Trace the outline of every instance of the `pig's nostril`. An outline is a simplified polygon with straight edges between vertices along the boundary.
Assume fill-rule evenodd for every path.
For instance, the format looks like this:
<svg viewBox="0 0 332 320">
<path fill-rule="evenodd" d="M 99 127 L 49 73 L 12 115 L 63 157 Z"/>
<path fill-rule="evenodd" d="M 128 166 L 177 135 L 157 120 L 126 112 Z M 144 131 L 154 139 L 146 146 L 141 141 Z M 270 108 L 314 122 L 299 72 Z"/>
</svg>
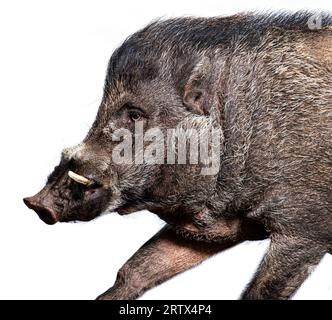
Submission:
<svg viewBox="0 0 332 320">
<path fill-rule="evenodd" d="M 28 208 L 33 209 L 34 205 L 34 204 L 33 200 L 29 197 L 25 198 L 23 200 L 25 204 Z"/>
<path fill-rule="evenodd" d="M 37 208 L 37 204 L 36 201 L 32 198 L 34 197 L 26 197 L 28 198 L 24 198 L 23 200 L 26 206 L 30 209 L 35 210 L 36 206 Z"/>
<path fill-rule="evenodd" d="M 27 207 L 35 211 L 38 215 L 41 220 L 48 224 L 55 224 L 57 221 L 57 216 L 55 212 L 55 211 L 50 208 L 49 208 L 37 203 L 30 198 L 24 198 L 23 200 Z"/>
</svg>

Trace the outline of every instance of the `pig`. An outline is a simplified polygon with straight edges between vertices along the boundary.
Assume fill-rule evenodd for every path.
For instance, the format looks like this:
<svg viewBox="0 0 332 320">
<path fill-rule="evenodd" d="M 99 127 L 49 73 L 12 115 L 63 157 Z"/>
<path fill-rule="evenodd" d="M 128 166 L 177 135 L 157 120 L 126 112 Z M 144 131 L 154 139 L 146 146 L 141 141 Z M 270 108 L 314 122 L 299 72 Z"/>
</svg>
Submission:
<svg viewBox="0 0 332 320">
<path fill-rule="evenodd" d="M 324 255 L 332 253 L 332 16 L 328 13 L 301 12 L 292 13 L 242 13 L 231 16 L 203 18 L 185 17 L 156 20 L 132 35 L 112 54 L 109 62 L 102 100 L 94 122 L 84 140 L 76 146 L 63 150 L 60 163 L 50 175 L 44 188 L 34 196 L 23 199 L 25 204 L 36 212 L 41 220 L 48 224 L 78 220 L 89 221 L 106 212 L 116 212 L 121 215 L 145 209 L 155 214 L 166 222 L 165 226 L 139 249 L 119 270 L 114 285 L 96 299 L 102 300 L 123 299 L 136 299 L 149 289 L 196 265 L 215 254 L 245 241 L 270 239 L 269 247 L 252 280 L 242 294 L 241 299 L 290 299 Z M 202 171 L 210 162 L 182 163 L 162 161 L 150 164 L 138 156 L 122 162 L 113 160 L 114 150 L 126 140 L 117 133 L 122 129 L 134 137 L 126 143 L 140 153 L 135 134 L 139 124 L 144 132 L 155 127 L 163 134 L 173 128 L 203 129 L 207 132 L 216 129 L 218 170 L 202 175 Z M 212 142 L 208 143 L 208 152 L 212 153 Z M 143 147 L 147 147 L 148 142 L 144 140 Z M 167 156 L 162 151 L 161 160 Z"/>
</svg>

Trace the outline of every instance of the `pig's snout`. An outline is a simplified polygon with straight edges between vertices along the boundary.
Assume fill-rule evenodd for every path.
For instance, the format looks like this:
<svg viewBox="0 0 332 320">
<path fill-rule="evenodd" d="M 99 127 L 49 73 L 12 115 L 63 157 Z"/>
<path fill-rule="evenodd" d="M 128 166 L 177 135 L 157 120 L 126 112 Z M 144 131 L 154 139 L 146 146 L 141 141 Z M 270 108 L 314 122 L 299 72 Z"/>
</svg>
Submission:
<svg viewBox="0 0 332 320">
<path fill-rule="evenodd" d="M 57 215 L 55 211 L 51 208 L 45 205 L 35 196 L 31 197 L 27 197 L 23 199 L 23 200 L 27 207 L 33 210 L 38 214 L 39 218 L 47 224 L 51 225 L 56 223 L 58 219 L 57 220 Z"/>
</svg>

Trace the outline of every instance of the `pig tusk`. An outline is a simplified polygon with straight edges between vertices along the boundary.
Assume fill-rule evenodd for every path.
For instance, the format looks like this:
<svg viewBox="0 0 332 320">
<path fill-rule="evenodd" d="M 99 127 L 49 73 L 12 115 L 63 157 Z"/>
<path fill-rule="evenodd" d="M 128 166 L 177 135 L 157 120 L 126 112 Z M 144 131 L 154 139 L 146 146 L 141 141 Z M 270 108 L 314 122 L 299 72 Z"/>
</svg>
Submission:
<svg viewBox="0 0 332 320">
<path fill-rule="evenodd" d="M 94 182 L 85 177 L 77 174 L 71 171 L 68 171 L 68 176 L 76 182 L 87 186 L 94 184 L 92 183 Z"/>
</svg>

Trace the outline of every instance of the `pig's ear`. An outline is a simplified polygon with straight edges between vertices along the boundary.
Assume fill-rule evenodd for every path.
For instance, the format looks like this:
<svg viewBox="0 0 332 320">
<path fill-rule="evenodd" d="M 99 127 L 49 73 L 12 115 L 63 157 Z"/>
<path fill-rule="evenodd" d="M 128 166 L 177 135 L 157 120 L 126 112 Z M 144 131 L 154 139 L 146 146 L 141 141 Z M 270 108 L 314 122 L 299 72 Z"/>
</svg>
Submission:
<svg viewBox="0 0 332 320">
<path fill-rule="evenodd" d="M 220 65 L 214 61 L 210 58 L 204 57 L 195 65 L 187 82 L 184 87 L 183 92 L 183 102 L 187 109 L 194 113 L 201 115 L 210 115 L 213 108 L 218 108 L 219 99 L 218 98 L 218 93 L 220 85 L 220 74 L 221 72 Z"/>
</svg>

